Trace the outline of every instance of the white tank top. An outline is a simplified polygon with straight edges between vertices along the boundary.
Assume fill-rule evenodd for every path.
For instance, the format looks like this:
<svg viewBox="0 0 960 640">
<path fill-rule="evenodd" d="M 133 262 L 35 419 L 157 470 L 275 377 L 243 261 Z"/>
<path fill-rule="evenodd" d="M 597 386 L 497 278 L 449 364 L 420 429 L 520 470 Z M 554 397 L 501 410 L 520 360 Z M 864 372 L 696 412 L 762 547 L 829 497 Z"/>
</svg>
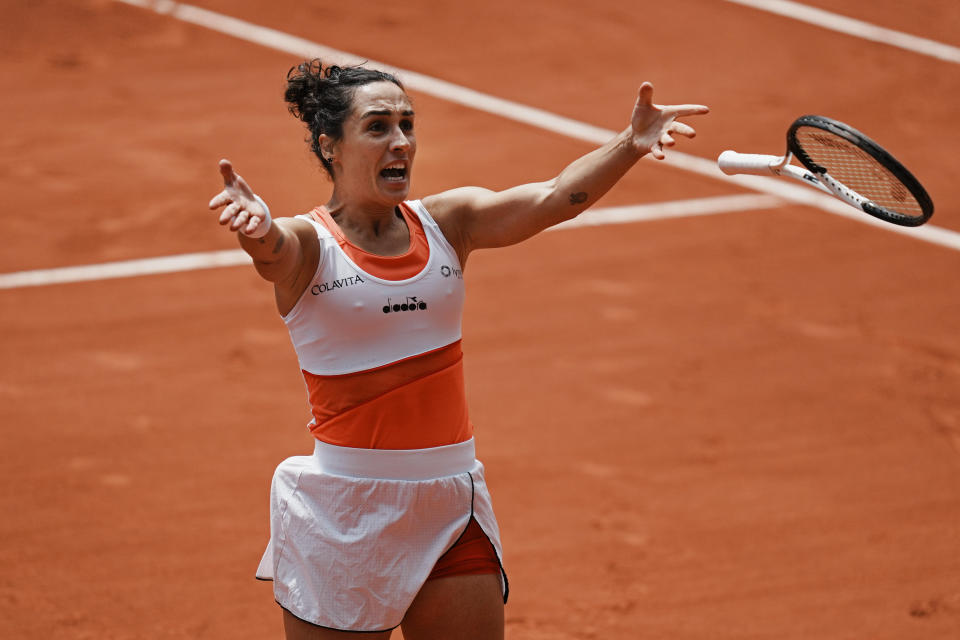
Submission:
<svg viewBox="0 0 960 640">
<path fill-rule="evenodd" d="M 314 225 L 320 242 L 320 259 L 314 278 L 293 308 L 283 319 L 287 327 L 302 370 L 318 375 L 338 375 L 373 369 L 444 347 L 460 340 L 462 311 L 465 293 L 461 267 L 455 251 L 418 199 L 404 203 L 419 217 L 428 241 L 429 257 L 426 266 L 412 278 L 395 281 L 381 279 L 363 270 L 345 253 L 332 233 L 309 215 L 296 216 Z"/>
</svg>

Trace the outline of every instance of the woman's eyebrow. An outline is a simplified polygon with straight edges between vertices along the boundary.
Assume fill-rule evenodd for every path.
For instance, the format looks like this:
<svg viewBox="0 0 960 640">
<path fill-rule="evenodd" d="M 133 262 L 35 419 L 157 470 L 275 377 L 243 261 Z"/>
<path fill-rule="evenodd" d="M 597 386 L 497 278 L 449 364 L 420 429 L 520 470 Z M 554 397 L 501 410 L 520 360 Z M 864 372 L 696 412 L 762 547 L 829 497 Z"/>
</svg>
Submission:
<svg viewBox="0 0 960 640">
<path fill-rule="evenodd" d="M 390 110 L 369 110 L 362 115 L 360 119 L 362 120 L 370 117 L 381 116 L 391 116 L 394 112 Z M 407 117 L 414 116 L 414 110 L 406 110 L 401 112 L 401 116 Z"/>
</svg>

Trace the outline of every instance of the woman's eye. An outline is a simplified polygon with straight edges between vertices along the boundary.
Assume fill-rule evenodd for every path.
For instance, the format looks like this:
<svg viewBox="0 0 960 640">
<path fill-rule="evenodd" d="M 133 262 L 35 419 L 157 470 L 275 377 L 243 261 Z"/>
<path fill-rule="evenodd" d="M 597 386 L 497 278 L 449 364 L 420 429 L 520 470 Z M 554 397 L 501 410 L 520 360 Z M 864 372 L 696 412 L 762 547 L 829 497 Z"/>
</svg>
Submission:
<svg viewBox="0 0 960 640">
<path fill-rule="evenodd" d="M 412 131 L 413 129 L 413 122 L 411 121 L 405 120 L 400 123 L 400 126 L 401 130 L 406 131 Z"/>
</svg>

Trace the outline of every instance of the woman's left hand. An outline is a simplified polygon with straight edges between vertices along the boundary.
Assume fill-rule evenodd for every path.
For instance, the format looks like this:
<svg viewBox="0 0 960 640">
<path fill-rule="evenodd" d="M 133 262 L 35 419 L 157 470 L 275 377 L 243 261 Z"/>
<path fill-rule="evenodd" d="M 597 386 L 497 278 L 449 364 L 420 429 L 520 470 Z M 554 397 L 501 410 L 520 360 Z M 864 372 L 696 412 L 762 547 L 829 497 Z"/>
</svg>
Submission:
<svg viewBox="0 0 960 640">
<path fill-rule="evenodd" d="M 657 105 L 653 103 L 653 85 L 645 81 L 639 89 L 637 101 L 632 114 L 631 123 L 634 144 L 641 153 L 651 153 L 657 160 L 665 158 L 664 148 L 673 146 L 675 142 L 674 135 L 680 135 L 690 138 L 695 137 L 695 130 L 690 126 L 677 120 L 677 118 L 708 113 L 710 109 L 703 105 L 686 104 L 682 105 Z"/>
</svg>

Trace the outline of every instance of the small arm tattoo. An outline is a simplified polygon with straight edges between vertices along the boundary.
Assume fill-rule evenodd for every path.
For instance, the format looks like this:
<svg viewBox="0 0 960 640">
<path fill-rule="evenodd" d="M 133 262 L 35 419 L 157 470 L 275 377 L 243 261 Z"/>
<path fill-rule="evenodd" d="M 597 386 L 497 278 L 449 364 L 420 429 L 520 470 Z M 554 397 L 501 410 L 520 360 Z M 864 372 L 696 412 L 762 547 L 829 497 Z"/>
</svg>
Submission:
<svg viewBox="0 0 960 640">
<path fill-rule="evenodd" d="M 579 192 L 575 193 L 571 193 L 569 197 L 569 201 L 571 205 L 579 204 L 585 202 L 588 198 L 588 194 L 585 192 Z"/>
<path fill-rule="evenodd" d="M 277 237 L 277 240 L 272 250 L 272 253 L 275 254 L 279 253 L 285 239 L 282 233 Z"/>
</svg>

